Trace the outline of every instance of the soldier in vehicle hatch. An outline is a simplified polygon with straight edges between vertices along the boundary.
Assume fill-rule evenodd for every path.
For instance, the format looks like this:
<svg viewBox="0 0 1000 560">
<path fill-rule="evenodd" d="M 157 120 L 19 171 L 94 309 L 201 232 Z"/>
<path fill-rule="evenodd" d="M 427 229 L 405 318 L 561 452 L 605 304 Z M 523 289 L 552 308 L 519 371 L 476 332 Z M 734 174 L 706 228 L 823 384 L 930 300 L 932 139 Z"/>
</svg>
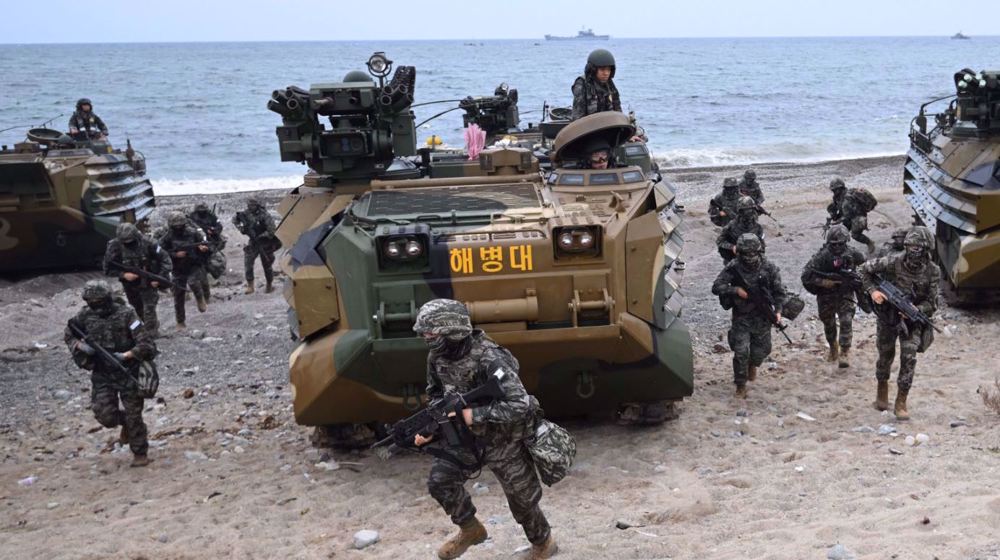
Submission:
<svg viewBox="0 0 1000 560">
<path fill-rule="evenodd" d="M 93 107 L 90 99 L 82 98 L 76 102 L 76 109 L 69 119 L 69 135 L 78 140 L 101 140 L 108 136 L 108 129 L 102 119 L 93 112 Z"/>
<path fill-rule="evenodd" d="M 613 156 L 613 152 L 609 143 L 602 138 L 596 138 L 589 141 L 584 148 L 584 158 L 581 166 L 585 168 L 599 170 L 607 169 L 613 166 L 610 161 Z"/>
<path fill-rule="evenodd" d="M 713 224 L 724 227 L 737 217 L 737 205 L 741 196 L 738 189 L 738 180 L 734 177 L 729 177 L 724 180 L 722 192 L 718 194 L 710 201 L 708 213 Z"/>
<path fill-rule="evenodd" d="M 619 94 L 613 80 L 616 66 L 614 56 L 606 49 L 596 49 L 589 54 L 585 68 L 584 75 L 578 77 L 572 86 L 573 100 L 572 116 L 573 120 L 589 115 L 605 111 L 622 111 Z"/>
</svg>

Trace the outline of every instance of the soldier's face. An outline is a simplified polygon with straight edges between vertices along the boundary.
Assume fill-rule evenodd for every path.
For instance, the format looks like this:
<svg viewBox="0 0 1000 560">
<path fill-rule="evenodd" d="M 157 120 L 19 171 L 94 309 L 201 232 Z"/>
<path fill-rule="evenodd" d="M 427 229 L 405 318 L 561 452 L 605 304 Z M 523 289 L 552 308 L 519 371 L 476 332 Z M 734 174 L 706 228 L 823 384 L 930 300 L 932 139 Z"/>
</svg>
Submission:
<svg viewBox="0 0 1000 560">
<path fill-rule="evenodd" d="M 421 335 L 425 342 L 431 350 L 439 350 L 443 349 L 447 341 L 445 337 L 431 333 L 422 333 Z"/>
<path fill-rule="evenodd" d="M 81 110 L 85 112 L 91 112 L 92 108 L 90 104 L 84 104 L 82 105 L 81 106 Z"/>
<path fill-rule="evenodd" d="M 847 248 L 846 243 L 835 242 L 829 244 L 829 249 L 832 254 L 838 256 L 843 255 Z"/>
<path fill-rule="evenodd" d="M 602 151 L 595 152 L 590 155 L 590 167 L 593 169 L 607 169 L 609 160 L 609 153 L 604 150 L 600 150 Z"/>
<path fill-rule="evenodd" d="M 739 219 L 745 223 L 751 223 L 755 221 L 757 215 L 756 211 L 750 210 L 744 210 L 739 213 Z"/>
<path fill-rule="evenodd" d="M 598 67 L 595 73 L 595 77 L 599 82 L 604 83 L 610 79 L 611 75 L 611 67 L 607 66 L 601 66 L 603 67 Z"/>
<path fill-rule="evenodd" d="M 741 265 L 749 269 L 754 269 L 759 266 L 761 257 L 757 251 L 747 251 L 739 253 L 738 257 Z"/>
</svg>

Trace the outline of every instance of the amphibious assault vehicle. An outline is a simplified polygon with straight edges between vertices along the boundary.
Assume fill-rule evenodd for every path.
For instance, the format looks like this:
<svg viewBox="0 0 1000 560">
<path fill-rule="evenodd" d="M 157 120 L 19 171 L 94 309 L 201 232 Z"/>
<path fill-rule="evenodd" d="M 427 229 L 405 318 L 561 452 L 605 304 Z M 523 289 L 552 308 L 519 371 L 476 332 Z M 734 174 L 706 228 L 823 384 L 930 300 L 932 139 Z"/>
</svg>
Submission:
<svg viewBox="0 0 1000 560">
<path fill-rule="evenodd" d="M 375 80 L 332 83 L 275 91 L 267 107 L 283 116 L 277 131 L 282 160 L 303 162 L 311 168 L 302 185 L 290 192 L 280 204 L 279 238 L 287 249 L 282 259 L 291 331 L 299 343 L 289 359 L 295 418 L 301 424 L 326 427 L 333 444 L 359 443 L 383 422 L 393 421 L 422 405 L 427 347 L 411 330 L 419 307 L 433 298 L 446 297 L 466 302 L 475 324 L 517 356 L 523 381 L 551 416 L 617 413 L 626 421 L 656 423 L 668 417 L 669 404 L 691 394 L 693 385 L 690 335 L 681 319 L 682 209 L 672 187 L 651 170 L 646 145 L 628 142 L 635 129 L 622 113 L 603 113 L 539 130 L 515 130 L 517 118 L 508 91 L 497 91 L 493 98 L 469 98 L 493 117 L 466 111 L 490 136 L 509 135 L 502 143 L 472 154 L 416 148 L 412 103 L 416 70 L 402 65 L 388 81 L 391 63 L 379 52 L 367 64 Z M 600 170 L 579 167 L 583 144 L 600 135 L 625 156 L 621 166 Z M 536 154 L 545 152 L 550 171 L 544 171 Z"/>
<path fill-rule="evenodd" d="M 26 141 L 0 149 L 0 273 L 22 272 L 34 269 L 97 265 L 104 253 L 107 241 L 114 236 L 117 225 L 123 221 L 138 222 L 148 217 L 154 206 L 154 190 L 145 175 L 145 157 L 128 146 L 125 150 L 115 150 L 105 141 L 78 141 L 54 129 L 36 128 L 28 131 Z"/>
<path fill-rule="evenodd" d="M 904 174 L 904 192 L 919 221 L 936 233 L 936 256 L 946 280 L 943 284 L 945 297 L 952 304 L 1000 300 L 1000 71 L 976 72 L 966 69 L 953 75 L 958 94 L 928 102 L 921 107 L 911 126 L 909 148 Z M 943 113 L 927 114 L 927 105 L 951 99 Z M 928 116 L 933 117 L 933 127 L 928 131 Z"/>
</svg>

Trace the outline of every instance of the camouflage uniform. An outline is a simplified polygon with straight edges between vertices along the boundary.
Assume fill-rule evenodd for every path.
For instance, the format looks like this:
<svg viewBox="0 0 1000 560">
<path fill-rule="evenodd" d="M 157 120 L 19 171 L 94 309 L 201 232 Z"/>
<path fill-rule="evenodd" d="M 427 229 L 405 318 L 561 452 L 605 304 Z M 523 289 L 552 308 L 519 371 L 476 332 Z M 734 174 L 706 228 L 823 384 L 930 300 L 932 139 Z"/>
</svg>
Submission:
<svg viewBox="0 0 1000 560">
<path fill-rule="evenodd" d="M 837 223 L 841 223 L 843 218 L 842 209 L 843 204 L 847 191 L 845 182 L 841 178 L 836 178 L 830 181 L 829 187 L 833 194 L 833 198 L 831 202 L 827 207 L 828 217 L 826 221 L 827 226 Z"/>
<path fill-rule="evenodd" d="M 864 233 L 868 228 L 867 216 L 868 212 L 858 204 L 852 196 L 846 196 L 841 206 L 842 218 L 842 223 L 850 232 L 853 239 L 865 245 L 869 250 L 869 254 L 874 253 L 875 249 L 874 242 Z"/>
<path fill-rule="evenodd" d="M 584 75 L 577 78 L 572 86 L 573 100 L 572 116 L 573 120 L 589 115 L 605 111 L 621 111 L 621 104 L 618 91 L 613 81 L 615 70 L 615 61 L 611 53 L 603 49 L 597 49 L 589 54 Z M 595 76 L 597 68 L 611 66 L 611 76 L 606 83 L 599 82 Z"/>
<path fill-rule="evenodd" d="M 865 262 L 860 268 L 865 290 L 870 294 L 878 289 L 877 277 L 892 283 L 905 294 L 912 294 L 909 300 L 929 318 L 936 311 L 939 286 L 939 270 L 929 257 L 933 244 L 933 237 L 925 227 L 915 227 L 907 235 L 905 241 L 906 251 L 902 253 Z M 919 325 L 908 325 L 908 334 L 899 333 L 901 317 L 894 309 L 881 309 L 889 305 L 876 306 L 877 321 L 877 345 L 879 356 L 876 366 L 876 379 L 881 383 L 888 383 L 897 339 L 900 347 L 900 366 L 897 383 L 900 392 L 905 396 L 912 384 L 915 368 L 917 352 L 926 348 L 920 348 L 922 338 L 925 334 Z"/>
<path fill-rule="evenodd" d="M 884 242 L 875 255 L 874 258 L 879 258 L 886 257 L 901 253 L 905 250 L 904 243 L 905 238 L 908 232 L 908 229 L 901 228 L 893 231 L 893 232 L 889 241 Z"/>
<path fill-rule="evenodd" d="M 734 381 L 739 393 L 744 388 L 747 381 L 753 379 L 757 368 L 771 352 L 771 332 L 772 324 L 769 318 L 759 311 L 749 299 L 743 299 L 738 296 L 737 287 L 748 289 L 748 283 L 770 292 L 777 310 L 782 307 L 787 297 L 787 292 L 781 280 L 778 267 L 763 257 L 763 246 L 753 234 L 743 234 L 738 241 L 739 258 L 727 264 L 713 283 L 712 293 L 718 296 L 724 308 L 732 308 L 732 324 L 728 334 L 729 346 L 734 353 L 733 360 Z"/>
<path fill-rule="evenodd" d="M 764 196 L 756 178 L 757 176 L 755 171 L 751 169 L 745 171 L 743 179 L 740 181 L 739 186 L 740 195 L 745 196 L 750 196 L 758 207 L 764 202 Z"/>
<path fill-rule="evenodd" d="M 183 213 L 175 212 L 168 219 L 168 228 L 158 242 L 170 256 L 173 264 L 172 279 L 175 285 L 173 292 L 176 321 L 179 328 L 186 324 L 185 295 L 183 288 L 187 287 L 192 291 L 198 304 L 199 311 L 204 311 L 208 305 L 203 287 L 206 282 L 204 264 L 208 254 L 199 250 L 195 245 L 207 245 L 206 239 L 201 231 L 191 224 Z M 183 250 L 184 256 L 179 255 Z"/>
<path fill-rule="evenodd" d="M 128 301 L 142 320 L 150 336 L 156 336 L 159 325 L 157 314 L 157 307 L 160 290 L 141 277 L 133 281 L 125 280 L 125 271 L 112 263 L 136 268 L 159 275 L 168 276 L 172 269 L 172 263 L 167 253 L 161 249 L 159 245 L 143 236 L 133 224 L 123 223 L 118 226 L 115 238 L 108 242 L 103 262 L 103 268 L 105 275 L 119 278 Z"/>
<path fill-rule="evenodd" d="M 247 200 L 247 211 L 235 214 L 233 221 L 239 231 L 248 236 L 247 243 L 244 247 L 245 278 L 247 282 L 247 292 L 252 294 L 254 278 L 254 261 L 259 255 L 264 273 L 268 292 L 272 290 L 273 276 L 272 265 L 274 261 L 274 253 L 262 242 L 261 237 L 266 236 L 273 238 L 276 227 L 273 219 L 268 212 L 255 197 Z"/>
<path fill-rule="evenodd" d="M 143 398 L 139 396 L 136 384 L 96 355 L 95 351 L 77 338 L 67 325 L 64 338 L 77 365 L 92 372 L 91 408 L 98 423 L 109 428 L 122 426 L 133 455 L 145 457 L 148 449 L 147 430 L 142 418 Z M 126 367 L 139 361 L 152 360 L 157 353 L 155 344 L 134 312 L 120 299 L 113 299 L 109 288 L 104 281 L 89 281 L 84 289 L 84 298 L 88 303 L 73 319 L 94 341 L 110 352 L 122 354 L 131 351 L 133 360 L 123 360 Z M 119 409 L 119 400 L 124 409 Z"/>
<path fill-rule="evenodd" d="M 737 203 L 737 218 L 724 227 L 718 236 L 716 242 L 719 254 L 727 264 L 734 258 L 737 241 L 744 233 L 752 233 L 760 239 L 763 251 L 766 247 L 764 243 L 764 229 L 757 221 L 758 215 L 755 204 L 752 198 L 743 195 Z"/>
<path fill-rule="evenodd" d="M 197 203 L 192 212 L 187 215 L 188 219 L 201 229 L 211 249 L 206 266 L 206 270 L 212 270 L 215 277 L 221 276 L 221 271 L 215 270 L 209 266 L 212 262 L 219 261 L 223 272 L 225 268 L 225 259 L 221 253 L 226 245 L 226 238 L 222 235 L 223 227 L 215 213 L 204 203 Z M 202 289 L 207 300 L 211 298 L 211 286 L 207 274 L 205 274 Z"/>
<path fill-rule="evenodd" d="M 734 177 L 730 177 L 725 179 L 722 192 L 718 194 L 710 201 L 708 212 L 712 223 L 718 226 L 725 226 L 731 222 L 737 214 L 737 204 L 740 197 L 738 186 L 738 180 Z M 725 215 L 720 214 L 724 211 Z"/>
<path fill-rule="evenodd" d="M 76 103 L 76 109 L 69 119 L 68 126 L 71 136 L 79 140 L 85 140 L 94 138 L 100 135 L 108 136 L 108 129 L 102 119 L 93 112 L 93 106 L 89 99 L 83 98 Z M 82 105 L 91 105 L 91 111 L 83 111 Z"/>
<path fill-rule="evenodd" d="M 848 284 L 831 278 L 822 278 L 823 274 L 830 274 L 845 271 L 854 271 L 866 260 L 861 252 L 847 245 L 851 237 L 845 227 L 839 224 L 832 227 L 827 234 L 827 243 L 810 260 L 804 268 L 801 277 L 802 284 L 812 293 L 816 293 L 819 318 L 823 322 L 826 339 L 830 348 L 829 361 L 840 359 L 842 367 L 848 367 L 847 356 L 852 344 L 853 319 L 856 311 L 857 303 L 854 298 L 855 294 Z"/>
<path fill-rule="evenodd" d="M 518 362 L 507 350 L 497 344 L 481 331 L 472 329 L 465 305 L 451 300 L 438 299 L 427 303 L 421 309 L 414 328 L 418 333 L 439 335 L 430 343 L 431 349 L 428 357 L 427 394 L 430 399 L 439 399 L 449 392 L 467 392 L 485 383 L 490 375 L 500 367 L 512 375 L 505 375 L 501 385 L 505 396 L 486 405 L 473 407 L 471 428 L 483 450 L 483 464 L 493 472 L 503 489 L 513 516 L 533 545 L 541 545 L 549 540 L 550 527 L 538 504 L 543 491 L 524 439 L 532 436 L 539 411 L 537 401 L 527 393 L 518 376 Z M 466 527 L 475 519 L 476 509 L 463 485 L 472 473 L 445 459 L 434 457 L 427 488 L 457 526 Z M 448 448 L 467 464 L 475 464 L 475 457 L 470 450 Z"/>
</svg>

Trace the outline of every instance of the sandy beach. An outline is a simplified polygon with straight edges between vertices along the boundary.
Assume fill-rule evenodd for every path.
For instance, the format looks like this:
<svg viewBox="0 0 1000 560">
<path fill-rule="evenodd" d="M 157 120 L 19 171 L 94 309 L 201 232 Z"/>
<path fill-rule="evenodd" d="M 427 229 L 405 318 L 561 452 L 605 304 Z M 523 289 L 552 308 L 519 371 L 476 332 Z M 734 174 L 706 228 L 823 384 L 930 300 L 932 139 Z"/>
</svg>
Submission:
<svg viewBox="0 0 1000 560">
<path fill-rule="evenodd" d="M 1000 370 L 990 349 L 1000 337 L 1000 310 L 941 308 L 934 319 L 949 331 L 918 359 L 907 424 L 874 409 L 875 318 L 858 315 L 851 369 L 824 362 L 825 343 L 813 299 L 798 280 L 804 263 L 819 248 L 830 179 L 837 176 L 878 196 L 869 234 L 880 244 L 894 228 L 911 222 L 909 208 L 901 194 L 902 156 L 808 164 L 755 165 L 770 210 L 781 225 L 761 217 L 768 236 L 768 257 L 780 267 L 785 284 L 805 297 L 808 307 L 789 329 L 794 345 L 774 334 L 774 350 L 745 402 L 733 399 L 731 356 L 723 339 L 730 320 L 709 289 L 722 264 L 713 244 L 718 231 L 707 218 L 707 203 L 726 178 L 743 170 L 725 167 L 664 170 L 686 208 L 684 317 L 695 339 L 695 394 L 683 402 L 679 419 L 649 429 L 567 420 L 579 448 L 576 464 L 565 481 L 546 489 L 542 504 L 565 559 L 619 558 L 638 559 L 1000 559 L 1000 417 L 983 406 L 979 387 L 992 386 Z M 369 452 L 339 452 L 311 447 L 311 429 L 294 424 L 287 381 L 287 356 L 291 349 L 281 294 L 242 294 L 242 238 L 230 223 L 243 195 L 160 197 L 156 217 L 202 200 L 219 206 L 226 231 L 229 269 L 205 314 L 188 305 L 188 331 L 175 335 L 171 301 L 161 296 L 159 311 L 166 337 L 159 339 L 160 394 L 146 406 L 153 464 L 145 469 L 129 469 L 130 452 L 114 444 L 118 432 L 100 428 L 89 410 L 89 376 L 74 366 L 62 341 L 64 323 L 82 303 L 78 291 L 96 272 L 47 274 L 0 284 L 0 558 L 94 559 L 429 558 L 454 527 L 426 491 L 427 456 L 401 456 L 384 463 Z M 527 543 L 491 473 L 483 473 L 472 496 L 492 537 L 462 558 L 507 558 Z M 379 531 L 380 541 L 361 550 L 353 549 L 353 535 L 364 528 Z M 261 193 L 272 209 L 282 192 Z M 927 442 L 908 446 L 907 437 L 925 433 Z"/>
</svg>

